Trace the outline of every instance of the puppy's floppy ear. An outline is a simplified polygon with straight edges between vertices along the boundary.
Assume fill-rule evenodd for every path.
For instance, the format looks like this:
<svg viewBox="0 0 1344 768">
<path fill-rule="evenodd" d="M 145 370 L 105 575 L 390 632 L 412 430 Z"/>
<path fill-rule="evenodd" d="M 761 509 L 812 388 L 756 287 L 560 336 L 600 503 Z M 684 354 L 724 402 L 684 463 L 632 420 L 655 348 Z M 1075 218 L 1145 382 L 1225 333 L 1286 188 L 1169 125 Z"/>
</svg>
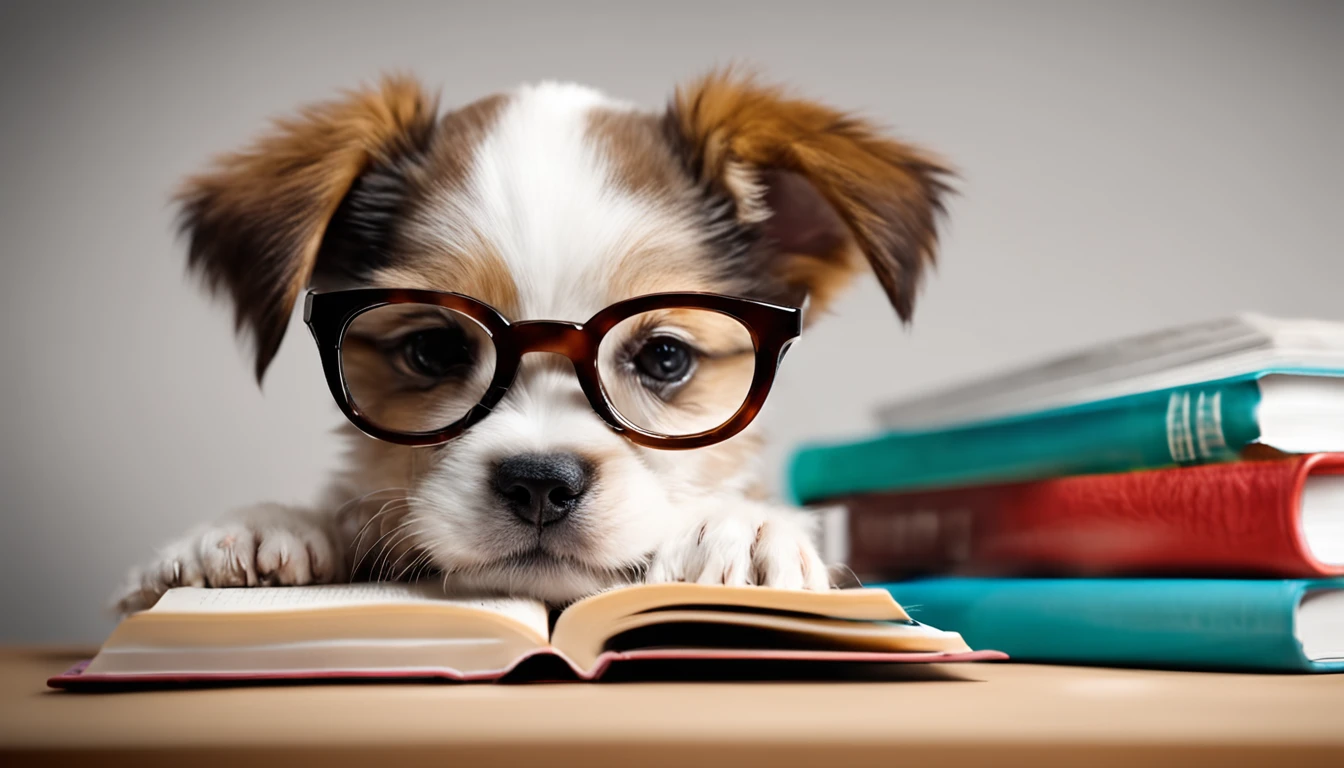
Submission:
<svg viewBox="0 0 1344 768">
<path fill-rule="evenodd" d="M 666 119 L 694 177 L 707 188 L 711 201 L 726 196 L 733 204 L 737 228 L 749 227 L 761 240 L 754 250 L 766 263 L 753 262 L 753 268 L 768 270 L 794 302 L 809 294 L 815 306 L 825 306 L 867 260 L 902 320 L 909 321 L 923 268 L 935 260 L 937 228 L 952 171 L 924 151 L 880 135 L 869 123 L 816 103 L 787 97 L 782 91 L 728 71 L 711 74 L 677 90 Z"/>
<path fill-rule="evenodd" d="M 211 170 L 187 180 L 175 197 L 181 207 L 180 228 L 190 238 L 189 267 L 201 274 L 212 292 L 227 292 L 235 302 L 235 328 L 255 337 L 255 372 L 259 382 L 282 341 L 296 299 L 317 273 L 327 269 L 352 272 L 350 259 L 377 256 L 355 252 L 387 245 L 383 228 L 399 203 L 414 157 L 424 151 L 432 135 L 437 105 L 412 78 L 385 77 L 379 86 L 346 92 L 339 99 L 306 107 L 297 117 L 277 120 L 272 131 L 245 150 L 217 158 Z M 332 243 L 328 227 L 340 231 L 341 243 Z"/>
</svg>

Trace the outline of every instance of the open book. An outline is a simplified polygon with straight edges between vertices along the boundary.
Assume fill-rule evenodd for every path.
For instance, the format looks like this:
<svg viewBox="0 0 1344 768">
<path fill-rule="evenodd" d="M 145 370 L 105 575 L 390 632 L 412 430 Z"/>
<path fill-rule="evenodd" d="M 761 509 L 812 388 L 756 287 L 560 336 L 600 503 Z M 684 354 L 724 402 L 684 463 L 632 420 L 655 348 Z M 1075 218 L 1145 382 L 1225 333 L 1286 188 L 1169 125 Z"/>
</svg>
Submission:
<svg viewBox="0 0 1344 768">
<path fill-rule="evenodd" d="M 859 589 L 819 592 L 682 584 L 641 585 L 616 589 L 583 599 L 564 610 L 552 626 L 544 603 L 525 599 L 465 599 L 445 597 L 436 585 L 369 584 L 239 589 L 176 588 L 166 593 L 154 607 L 130 616 L 118 626 L 92 661 L 50 681 L 52 686 L 69 688 L 142 682 L 376 677 L 490 680 L 501 677 L 532 656 L 557 656 L 581 679 L 595 679 L 613 662 L 642 659 L 782 659 L 889 662 L 972 660 L 1004 657 L 994 652 L 973 653 L 959 635 L 914 622 L 884 589 Z"/>
</svg>

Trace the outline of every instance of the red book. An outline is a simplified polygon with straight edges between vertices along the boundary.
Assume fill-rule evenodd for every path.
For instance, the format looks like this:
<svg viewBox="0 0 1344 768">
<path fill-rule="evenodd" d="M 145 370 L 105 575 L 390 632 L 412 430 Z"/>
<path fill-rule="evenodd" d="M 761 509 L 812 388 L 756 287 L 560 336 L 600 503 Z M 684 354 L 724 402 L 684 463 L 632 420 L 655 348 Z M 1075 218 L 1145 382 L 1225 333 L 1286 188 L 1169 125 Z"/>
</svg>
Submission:
<svg viewBox="0 0 1344 768">
<path fill-rule="evenodd" d="M 1106 475 L 1079 476 L 1015 484 L 908 493 L 871 494 L 843 499 L 849 510 L 850 566 L 862 578 L 885 578 L 933 573 L 984 575 L 1321 577 L 1344 574 L 1344 454 L 1314 454 L 1270 461 L 1253 461 Z"/>
</svg>

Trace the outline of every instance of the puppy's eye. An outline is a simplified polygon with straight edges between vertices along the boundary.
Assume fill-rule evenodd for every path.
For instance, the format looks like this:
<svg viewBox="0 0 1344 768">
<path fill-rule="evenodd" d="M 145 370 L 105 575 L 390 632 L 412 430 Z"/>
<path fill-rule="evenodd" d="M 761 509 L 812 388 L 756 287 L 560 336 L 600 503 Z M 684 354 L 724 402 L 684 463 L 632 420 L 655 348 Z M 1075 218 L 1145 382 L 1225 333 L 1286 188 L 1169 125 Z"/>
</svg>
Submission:
<svg viewBox="0 0 1344 768">
<path fill-rule="evenodd" d="M 693 350 L 683 342 L 675 338 L 667 336 L 656 336 L 646 341 L 639 349 L 634 357 L 634 364 L 639 373 L 648 379 L 661 384 L 670 384 L 680 382 L 688 376 L 695 362 L 695 356 Z"/>
<path fill-rule="evenodd" d="M 470 342 L 459 327 L 437 327 L 411 333 L 401 341 L 400 350 L 405 363 L 412 372 L 428 378 L 441 379 L 472 365 L 473 355 Z"/>
</svg>

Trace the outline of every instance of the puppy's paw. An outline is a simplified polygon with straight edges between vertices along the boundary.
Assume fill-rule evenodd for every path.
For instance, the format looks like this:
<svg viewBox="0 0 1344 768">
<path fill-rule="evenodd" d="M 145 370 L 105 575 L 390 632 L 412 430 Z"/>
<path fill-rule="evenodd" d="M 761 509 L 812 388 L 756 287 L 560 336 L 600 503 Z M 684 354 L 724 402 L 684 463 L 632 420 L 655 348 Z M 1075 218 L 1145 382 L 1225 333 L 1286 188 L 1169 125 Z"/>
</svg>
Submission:
<svg viewBox="0 0 1344 768">
<path fill-rule="evenodd" d="M 646 582 L 680 581 L 741 586 L 756 585 L 780 588 L 824 590 L 830 587 L 828 573 L 813 540 L 811 521 L 799 511 L 745 501 L 717 511 L 675 536 L 655 552 L 646 575 Z"/>
<path fill-rule="evenodd" d="M 170 588 L 182 586 L 215 587 L 237 587 L 328 583 L 341 577 L 342 561 L 327 532 L 303 513 L 278 505 L 260 505 L 218 523 L 205 526 L 163 547 L 148 564 L 132 571 L 114 603 L 117 612 L 126 613 L 150 607 Z"/>
</svg>

